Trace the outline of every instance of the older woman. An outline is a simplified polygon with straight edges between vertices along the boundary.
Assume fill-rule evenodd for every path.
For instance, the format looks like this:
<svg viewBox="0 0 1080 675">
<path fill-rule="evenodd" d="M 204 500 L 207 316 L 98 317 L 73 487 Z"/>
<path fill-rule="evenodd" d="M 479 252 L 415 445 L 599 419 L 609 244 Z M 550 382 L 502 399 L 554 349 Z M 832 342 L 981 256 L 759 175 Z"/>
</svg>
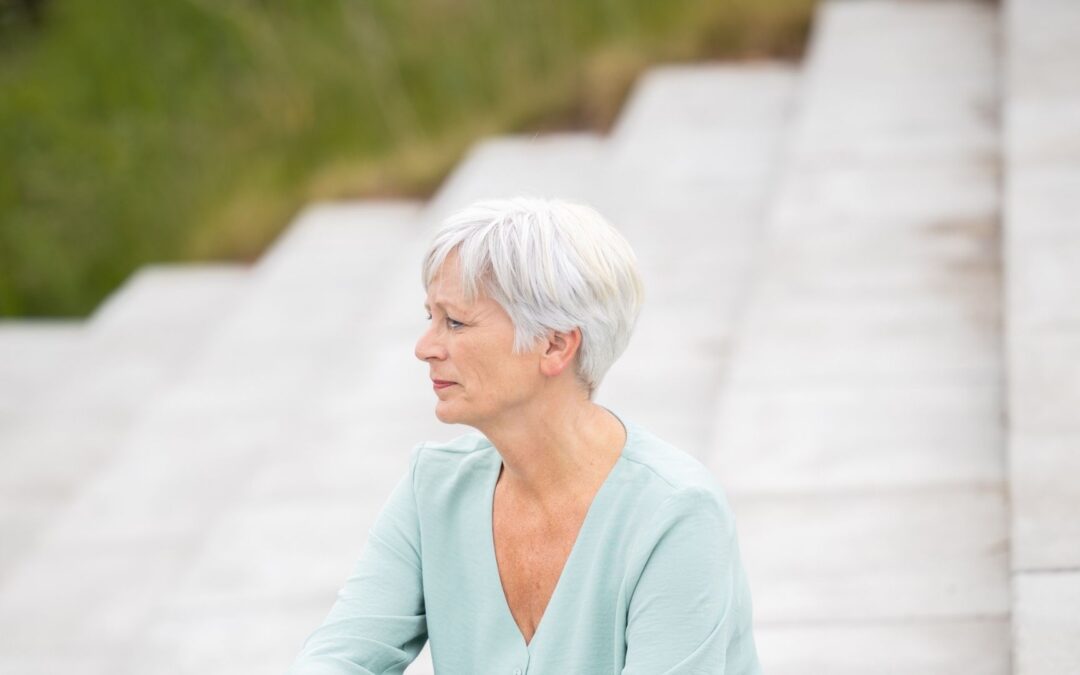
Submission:
<svg viewBox="0 0 1080 675">
<path fill-rule="evenodd" d="M 439 421 L 469 425 L 478 431 L 445 443 L 422 443 L 412 450 L 409 472 L 398 483 L 370 531 L 364 551 L 324 623 L 307 639 L 291 673 L 401 673 L 430 639 L 433 662 L 439 675 L 758 673 L 748 583 L 740 560 L 733 516 L 710 472 L 692 457 L 591 400 L 605 373 L 627 346 L 643 297 L 634 255 L 626 240 L 591 208 L 555 200 L 518 198 L 479 202 L 449 217 L 435 235 L 422 266 L 430 323 L 415 345 L 415 355 L 429 367 Z"/>
</svg>

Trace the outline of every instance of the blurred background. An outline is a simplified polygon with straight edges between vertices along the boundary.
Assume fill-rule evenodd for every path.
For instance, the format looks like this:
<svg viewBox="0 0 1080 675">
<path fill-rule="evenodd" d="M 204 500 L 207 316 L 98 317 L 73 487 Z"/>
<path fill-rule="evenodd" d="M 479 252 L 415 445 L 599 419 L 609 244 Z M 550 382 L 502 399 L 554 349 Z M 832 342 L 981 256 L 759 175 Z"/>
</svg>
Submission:
<svg viewBox="0 0 1080 675">
<path fill-rule="evenodd" d="M 0 7 L 0 256 L 0 316 L 85 316 L 141 264 L 160 261 L 256 259 L 303 205 L 314 200 L 364 196 L 429 197 L 474 140 L 491 133 L 609 128 L 636 76 L 651 62 L 729 57 L 797 56 L 805 39 L 813 0 L 681 0 L 660 4 L 638 0 L 541 3 L 433 0 L 408 4 L 381 1 L 281 2 L 173 0 L 99 3 L 79 0 L 2 0 Z"/>
<path fill-rule="evenodd" d="M 282 673 L 327 612 L 416 443 L 465 433 L 435 420 L 427 368 L 412 353 L 426 322 L 419 255 L 442 217 L 478 198 L 527 194 L 571 199 L 597 207 L 635 247 L 647 299 L 632 342 L 600 387 L 596 400 L 694 455 L 715 473 L 734 509 L 754 599 L 755 633 L 766 673 L 1074 674 L 1080 666 L 1080 284 L 1080 4 L 1074 0 L 589 0 L 537 3 L 449 0 L 323 2 L 0 0 L 0 674 Z M 432 674 L 431 644 L 405 672 Z"/>
</svg>

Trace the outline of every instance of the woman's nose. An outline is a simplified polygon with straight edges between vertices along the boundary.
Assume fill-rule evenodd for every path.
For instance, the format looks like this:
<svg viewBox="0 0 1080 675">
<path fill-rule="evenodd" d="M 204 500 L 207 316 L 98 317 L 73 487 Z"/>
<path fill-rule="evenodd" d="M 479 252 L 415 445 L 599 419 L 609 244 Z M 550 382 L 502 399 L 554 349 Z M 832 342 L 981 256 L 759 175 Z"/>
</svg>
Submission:
<svg viewBox="0 0 1080 675">
<path fill-rule="evenodd" d="M 414 351 L 417 358 L 422 361 L 426 361 L 431 358 L 444 358 L 445 351 L 437 339 L 433 334 L 433 324 L 423 331 L 416 343 Z"/>
</svg>

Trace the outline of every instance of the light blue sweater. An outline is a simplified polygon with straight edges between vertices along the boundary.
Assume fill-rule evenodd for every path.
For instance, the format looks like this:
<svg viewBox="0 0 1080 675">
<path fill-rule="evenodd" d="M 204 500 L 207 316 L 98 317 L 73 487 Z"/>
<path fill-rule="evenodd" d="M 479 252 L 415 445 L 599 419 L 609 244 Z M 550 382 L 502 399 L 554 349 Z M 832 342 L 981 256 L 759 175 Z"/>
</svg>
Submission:
<svg viewBox="0 0 1080 675">
<path fill-rule="evenodd" d="M 751 628 L 751 602 L 747 578 L 740 560 L 734 518 L 719 487 L 702 463 L 625 419 L 628 439 L 621 455 L 596 494 L 533 638 L 527 645 L 506 603 L 496 562 L 492 534 L 492 500 L 502 458 L 484 435 L 473 432 L 446 443 L 421 443 L 412 452 L 409 471 L 396 486 L 369 533 L 365 548 L 323 624 L 307 639 L 289 675 L 401 674 L 429 640 L 437 675 L 690 674 L 752 675 L 761 673 Z"/>
</svg>

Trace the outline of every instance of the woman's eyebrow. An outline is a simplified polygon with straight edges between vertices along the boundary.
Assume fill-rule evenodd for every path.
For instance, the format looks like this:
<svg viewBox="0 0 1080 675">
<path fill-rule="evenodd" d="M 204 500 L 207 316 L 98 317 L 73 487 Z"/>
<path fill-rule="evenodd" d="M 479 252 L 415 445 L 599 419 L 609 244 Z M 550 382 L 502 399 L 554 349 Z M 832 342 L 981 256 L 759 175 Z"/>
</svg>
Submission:
<svg viewBox="0 0 1080 675">
<path fill-rule="evenodd" d="M 456 311 L 460 311 L 460 308 L 457 307 L 450 303 L 436 302 L 435 305 L 442 308 L 446 309 L 450 309 Z M 424 308 L 430 312 L 430 306 L 426 300 L 424 303 Z"/>
</svg>

